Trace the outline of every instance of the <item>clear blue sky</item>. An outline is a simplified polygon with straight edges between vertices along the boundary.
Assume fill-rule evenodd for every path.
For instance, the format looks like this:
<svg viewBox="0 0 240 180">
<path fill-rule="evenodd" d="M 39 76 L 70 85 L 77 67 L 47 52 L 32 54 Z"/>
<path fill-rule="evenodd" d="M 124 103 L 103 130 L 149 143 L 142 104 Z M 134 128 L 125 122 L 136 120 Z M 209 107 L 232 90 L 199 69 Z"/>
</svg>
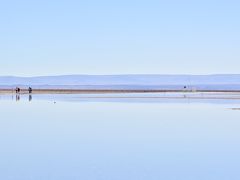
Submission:
<svg viewBox="0 0 240 180">
<path fill-rule="evenodd" d="M 151 0 L 121 0 L 117 1 L 109 0 L 89 0 L 85 1 L 75 0 L 0 0 L 0 75 L 19 75 L 24 76 L 43 75 L 66 74 L 177 74 L 201 74 L 224 73 L 240 73 L 240 0 L 234 0 Z"/>
</svg>

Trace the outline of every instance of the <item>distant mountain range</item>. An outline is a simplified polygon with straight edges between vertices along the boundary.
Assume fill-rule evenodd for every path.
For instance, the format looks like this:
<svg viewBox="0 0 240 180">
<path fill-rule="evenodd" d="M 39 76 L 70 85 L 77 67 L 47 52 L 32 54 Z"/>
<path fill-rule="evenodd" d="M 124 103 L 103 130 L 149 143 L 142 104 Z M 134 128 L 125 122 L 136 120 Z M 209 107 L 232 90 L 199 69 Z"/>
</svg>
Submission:
<svg viewBox="0 0 240 180">
<path fill-rule="evenodd" d="M 183 89 L 185 85 L 189 89 L 214 90 L 240 90 L 240 75 L 222 74 L 224 75 L 73 75 L 53 76 L 31 77 L 25 77 L 3 76 L 0 77 L 0 88 L 13 88 L 17 86 L 22 87 L 26 87 L 31 86 L 34 88 L 57 88 L 88 89 L 149 89 Z"/>
</svg>

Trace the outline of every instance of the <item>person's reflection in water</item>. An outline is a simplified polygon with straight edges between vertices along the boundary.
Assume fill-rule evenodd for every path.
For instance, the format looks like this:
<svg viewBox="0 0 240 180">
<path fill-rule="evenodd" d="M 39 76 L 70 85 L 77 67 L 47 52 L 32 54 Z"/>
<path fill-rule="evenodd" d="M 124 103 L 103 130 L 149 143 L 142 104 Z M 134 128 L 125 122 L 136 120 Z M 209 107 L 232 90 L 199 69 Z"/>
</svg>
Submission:
<svg viewBox="0 0 240 180">
<path fill-rule="evenodd" d="M 18 93 L 16 96 L 16 101 L 20 101 L 20 95 Z"/>
<path fill-rule="evenodd" d="M 29 102 L 33 101 L 32 100 L 32 95 L 30 93 L 29 98 Z"/>
</svg>

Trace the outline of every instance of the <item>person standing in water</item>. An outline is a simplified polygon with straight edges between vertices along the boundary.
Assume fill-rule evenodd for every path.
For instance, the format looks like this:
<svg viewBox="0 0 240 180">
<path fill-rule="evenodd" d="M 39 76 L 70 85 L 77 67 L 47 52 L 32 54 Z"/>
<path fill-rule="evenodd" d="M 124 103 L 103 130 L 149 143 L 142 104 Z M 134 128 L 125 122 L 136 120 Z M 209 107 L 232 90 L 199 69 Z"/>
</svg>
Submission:
<svg viewBox="0 0 240 180">
<path fill-rule="evenodd" d="M 30 86 L 28 89 L 29 94 L 33 93 L 32 92 L 32 88 Z"/>
<path fill-rule="evenodd" d="M 29 102 L 33 101 L 32 100 L 32 94 L 31 96 L 32 92 L 32 88 L 30 87 L 28 88 L 29 96 Z"/>
<path fill-rule="evenodd" d="M 20 88 L 18 87 L 16 87 L 16 92 L 17 94 L 20 93 Z"/>
</svg>

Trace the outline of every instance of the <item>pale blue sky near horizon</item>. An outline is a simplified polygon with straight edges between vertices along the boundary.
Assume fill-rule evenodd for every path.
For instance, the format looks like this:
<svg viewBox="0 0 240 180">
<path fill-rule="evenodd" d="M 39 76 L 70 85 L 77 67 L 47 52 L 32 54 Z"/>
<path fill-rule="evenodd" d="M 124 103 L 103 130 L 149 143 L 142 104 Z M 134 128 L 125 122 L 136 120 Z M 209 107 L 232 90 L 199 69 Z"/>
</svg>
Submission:
<svg viewBox="0 0 240 180">
<path fill-rule="evenodd" d="M 69 0 L 39 0 L 35 1 L 27 0 L 0 1 L 0 75 L 34 76 L 43 75 L 78 74 L 230 74 L 238 74 L 240 65 L 240 1 L 234 0 L 207 0 L 195 1 L 185 0 L 181 1 L 175 0 L 164 1 L 150 0 L 126 0 L 116 1 L 104 0 L 100 1 L 94 0 L 87 1 Z"/>
</svg>

